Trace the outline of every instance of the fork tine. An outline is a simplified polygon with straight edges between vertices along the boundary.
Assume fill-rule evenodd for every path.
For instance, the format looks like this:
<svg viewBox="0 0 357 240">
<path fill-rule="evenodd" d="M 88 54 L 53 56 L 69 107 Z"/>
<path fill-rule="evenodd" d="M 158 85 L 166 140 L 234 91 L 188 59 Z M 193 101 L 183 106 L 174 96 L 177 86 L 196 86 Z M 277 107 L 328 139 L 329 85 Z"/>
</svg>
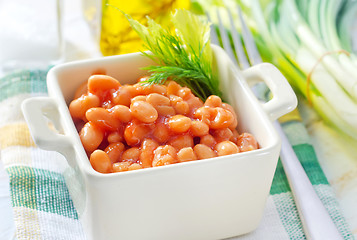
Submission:
<svg viewBox="0 0 357 240">
<path fill-rule="evenodd" d="M 232 48 L 230 43 L 228 35 L 226 30 L 221 19 L 221 16 L 219 12 L 219 9 L 217 9 L 216 13 L 217 15 L 219 31 L 220 33 L 223 47 L 227 53 L 230 58 L 237 67 L 238 65 L 238 64 Z"/>
<path fill-rule="evenodd" d="M 247 25 L 243 17 L 241 9 L 238 5 L 237 7 L 237 10 L 239 14 L 240 21 L 242 26 L 242 34 L 245 46 L 246 46 L 247 54 L 251 65 L 254 65 L 262 62 L 261 56 L 260 55 L 255 44 L 252 34 Z"/>
<path fill-rule="evenodd" d="M 230 9 L 228 8 L 227 10 L 230 23 L 231 27 L 231 33 L 234 47 L 238 58 L 238 62 L 239 62 L 241 66 L 239 66 L 243 69 L 249 68 L 249 63 L 244 51 L 241 40 L 240 35 L 236 29 Z"/>
<path fill-rule="evenodd" d="M 210 27 L 210 31 L 211 43 L 218 45 L 219 45 L 219 42 L 217 33 L 215 28 L 213 24 L 211 24 Z M 205 13 L 209 22 L 212 23 L 211 17 L 210 16 L 208 12 L 206 11 Z"/>
</svg>

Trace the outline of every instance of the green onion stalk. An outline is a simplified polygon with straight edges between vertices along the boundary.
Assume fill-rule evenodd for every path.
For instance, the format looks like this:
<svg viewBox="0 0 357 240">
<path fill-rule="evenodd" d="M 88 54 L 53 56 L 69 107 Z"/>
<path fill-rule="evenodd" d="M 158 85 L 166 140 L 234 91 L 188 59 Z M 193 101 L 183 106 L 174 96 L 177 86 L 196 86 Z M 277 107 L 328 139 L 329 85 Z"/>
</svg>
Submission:
<svg viewBox="0 0 357 240">
<path fill-rule="evenodd" d="M 212 1 L 196 0 L 193 5 L 197 12 L 209 11 L 214 17 L 217 8 L 225 12 L 225 5 L 232 9 L 232 5 L 239 3 L 244 15 L 252 32 L 259 50 L 264 60 L 275 64 L 287 78 L 297 93 L 305 97 L 322 118 L 341 132 L 357 139 L 357 60 L 356 51 L 352 43 L 352 28 L 357 19 L 357 1 L 351 0 L 263 0 L 256 0 L 246 1 L 242 0 Z M 239 23 L 239 17 L 235 15 L 236 22 Z"/>
</svg>

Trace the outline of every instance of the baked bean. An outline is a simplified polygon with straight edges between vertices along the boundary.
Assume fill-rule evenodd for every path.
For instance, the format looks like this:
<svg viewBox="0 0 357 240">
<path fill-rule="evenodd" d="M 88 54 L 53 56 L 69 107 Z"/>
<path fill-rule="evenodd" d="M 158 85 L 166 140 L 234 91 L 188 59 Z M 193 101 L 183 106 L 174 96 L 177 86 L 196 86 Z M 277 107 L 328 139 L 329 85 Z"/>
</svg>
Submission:
<svg viewBox="0 0 357 240">
<path fill-rule="evenodd" d="M 170 99 L 165 96 L 161 95 L 157 93 L 151 93 L 146 97 L 146 101 L 151 104 L 151 105 L 155 107 L 158 106 L 169 106 L 170 104 Z"/>
<path fill-rule="evenodd" d="M 72 117 L 75 118 L 81 119 L 85 121 L 87 121 L 85 114 L 88 109 L 95 107 L 99 107 L 100 105 L 100 100 L 96 95 L 90 94 L 88 95 L 84 95 L 72 101 L 69 106 L 69 110 Z"/>
<path fill-rule="evenodd" d="M 164 155 L 161 157 L 155 157 L 157 155 L 155 155 L 152 163 L 153 168 L 154 167 L 167 165 L 172 164 L 175 162 L 174 156 L 173 158 L 171 155 Z"/>
<path fill-rule="evenodd" d="M 222 102 L 221 98 L 215 95 L 212 95 L 208 97 L 205 102 L 204 105 L 210 107 L 220 107 L 222 106 Z"/>
<path fill-rule="evenodd" d="M 142 143 L 141 148 L 143 150 L 149 149 L 153 151 L 155 149 L 160 145 L 154 140 L 149 138 L 145 139 Z"/>
<path fill-rule="evenodd" d="M 202 100 L 197 97 L 195 97 L 192 95 L 193 96 L 186 100 L 186 101 L 189 106 L 189 110 L 190 109 L 188 114 L 189 116 L 193 116 L 193 115 L 196 110 L 197 109 L 203 106 L 203 104 Z"/>
<path fill-rule="evenodd" d="M 230 141 L 222 141 L 215 146 L 215 150 L 216 150 L 218 156 L 222 156 L 227 155 L 234 154 L 239 152 L 239 149 L 237 145 Z"/>
<path fill-rule="evenodd" d="M 134 170 L 142 169 L 143 168 L 140 164 L 136 163 L 132 163 L 128 168 L 129 171 Z"/>
<path fill-rule="evenodd" d="M 157 156 L 164 155 L 168 154 L 174 157 L 175 157 L 177 153 L 176 149 L 172 146 L 168 145 L 163 145 L 165 146 L 159 146 L 154 152 Z"/>
<path fill-rule="evenodd" d="M 204 102 L 193 94 L 189 88 L 181 86 L 175 82 L 169 80 L 166 85 L 151 84 L 147 85 L 148 76 L 138 79 L 138 83 L 131 85 L 120 85 L 119 81 L 111 77 L 103 75 L 93 75 L 77 89 L 74 100 L 68 106 L 77 128 L 84 147 L 88 154 L 92 153 L 90 159 L 93 168 L 100 172 L 118 172 L 165 165 L 226 155 L 258 148 L 258 145 L 254 137 L 245 133 L 240 136 L 236 129 L 238 123 L 237 116 L 232 106 L 222 102 L 221 98 L 213 95 L 208 97 Z"/>
<path fill-rule="evenodd" d="M 101 150 L 95 150 L 90 156 L 90 162 L 94 170 L 95 170 L 101 173 L 108 173 L 112 172 L 112 165 L 108 155 L 103 151 Z"/>
<path fill-rule="evenodd" d="M 193 149 L 198 159 L 204 159 L 216 157 L 216 153 L 209 147 L 207 145 L 201 144 L 196 144 Z"/>
<path fill-rule="evenodd" d="M 184 100 L 186 100 L 192 97 L 193 96 L 191 90 L 187 87 L 182 87 L 182 88 L 178 90 L 177 95 L 178 96 L 180 97 Z"/>
<path fill-rule="evenodd" d="M 181 101 L 177 103 L 174 106 L 174 108 L 177 114 L 186 115 L 188 114 L 190 109 L 189 110 L 189 106 L 188 103 L 184 101 Z"/>
<path fill-rule="evenodd" d="M 130 122 L 132 118 L 131 113 L 128 107 L 123 105 L 116 105 L 109 110 L 111 115 L 116 119 L 124 123 Z"/>
<path fill-rule="evenodd" d="M 161 95 L 165 95 L 167 91 L 166 87 L 162 85 L 154 84 L 147 86 L 142 86 L 144 87 L 143 89 L 143 93 L 147 95 L 151 93 L 156 93 Z"/>
<path fill-rule="evenodd" d="M 98 93 L 114 89 L 117 90 L 121 85 L 118 80 L 117 80 L 114 78 L 107 75 L 93 75 L 89 77 L 88 82 L 88 92 L 95 94 Z"/>
<path fill-rule="evenodd" d="M 147 168 L 152 166 L 152 163 L 154 155 L 154 151 L 159 145 L 155 140 L 149 139 L 145 139 L 142 143 L 140 149 L 141 149 L 140 156 L 139 158 L 142 165 L 142 167 Z"/>
<path fill-rule="evenodd" d="M 139 159 L 140 155 L 140 151 L 138 147 L 132 147 L 128 149 L 123 152 L 122 157 L 122 161 L 126 161 L 137 162 Z"/>
<path fill-rule="evenodd" d="M 233 121 L 229 127 L 231 130 L 235 130 L 238 125 L 238 121 L 236 117 L 235 118 L 234 116 Z"/>
<path fill-rule="evenodd" d="M 107 109 L 98 107 L 97 108 L 93 108 L 89 109 L 86 113 L 86 118 L 94 123 L 99 127 L 103 129 L 110 130 L 115 130 L 119 128 L 121 124 L 120 121 L 117 120 L 112 117 L 111 117 L 110 113 Z"/>
<path fill-rule="evenodd" d="M 130 106 L 132 95 L 129 86 L 121 86 L 117 91 L 113 93 L 112 98 L 112 102 L 117 105 L 119 105 Z"/>
<path fill-rule="evenodd" d="M 170 130 L 177 133 L 182 133 L 188 131 L 191 125 L 191 119 L 185 116 L 181 115 L 177 115 L 170 117 L 168 120 L 168 125 Z"/>
<path fill-rule="evenodd" d="M 229 111 L 220 107 L 215 107 L 213 113 L 214 119 L 211 121 L 210 126 L 213 129 L 220 129 L 229 127 L 233 122 L 233 118 L 234 118 L 233 114 Z"/>
<path fill-rule="evenodd" d="M 146 95 L 145 92 L 144 88 L 145 88 L 142 83 L 138 83 L 136 84 L 131 85 L 135 88 L 135 89 L 137 93 L 137 95 Z"/>
<path fill-rule="evenodd" d="M 174 147 L 173 147 L 169 145 L 165 145 L 163 146 L 159 146 L 154 152 L 154 156 L 152 164 L 153 167 L 167 165 L 171 164 L 176 163 L 177 159 L 177 153 Z"/>
<path fill-rule="evenodd" d="M 173 107 L 169 106 L 156 106 L 155 108 L 157 111 L 159 115 L 167 117 L 168 116 L 172 116 L 176 114 L 176 113 Z"/>
<path fill-rule="evenodd" d="M 112 166 L 113 172 L 121 172 L 128 171 L 131 164 L 130 162 L 116 162 L 118 163 L 114 163 Z"/>
<path fill-rule="evenodd" d="M 91 122 L 87 122 L 81 130 L 79 135 L 83 146 L 86 151 L 91 152 L 98 148 L 98 147 L 101 143 L 103 139 L 104 134 L 103 134 L 102 130 L 95 125 Z"/>
<path fill-rule="evenodd" d="M 169 95 L 170 104 L 173 106 L 177 103 L 182 101 L 184 100 L 180 97 L 175 95 Z"/>
<path fill-rule="evenodd" d="M 136 101 L 141 101 L 146 102 L 146 96 L 142 95 L 139 95 L 131 99 L 131 103 L 138 102 Z"/>
<path fill-rule="evenodd" d="M 87 87 L 88 81 L 86 81 L 84 82 L 79 86 L 75 92 L 74 97 L 74 99 L 76 99 L 82 96 L 82 95 L 86 95 L 88 92 L 88 85 Z"/>
<path fill-rule="evenodd" d="M 191 147 L 185 147 L 187 148 L 182 148 L 177 154 L 178 161 L 181 162 L 196 160 L 197 160 L 197 156 L 196 155 Z"/>
<path fill-rule="evenodd" d="M 170 103 L 174 108 L 177 114 L 186 115 L 188 114 L 189 110 L 189 106 L 187 102 L 185 101 L 180 97 L 174 95 L 170 95 Z"/>
<path fill-rule="evenodd" d="M 135 101 L 137 102 L 133 102 L 130 106 L 130 110 L 132 114 L 132 116 L 141 121 L 147 123 L 151 123 L 155 121 L 158 117 L 158 114 L 155 108 L 149 103 L 142 101 Z"/>
<path fill-rule="evenodd" d="M 193 141 L 193 137 L 191 135 L 185 134 L 187 135 L 180 135 L 175 138 L 170 140 L 168 143 L 169 144 L 175 148 L 175 149 L 179 150 L 186 147 L 193 147 L 194 143 Z"/>
<path fill-rule="evenodd" d="M 234 109 L 230 104 L 226 103 L 222 103 L 222 108 L 223 108 L 230 111 L 234 116 L 235 117 L 237 117 L 237 115 Z"/>
<path fill-rule="evenodd" d="M 153 131 L 153 135 L 156 140 L 160 143 L 165 143 L 170 137 L 170 132 L 166 125 L 162 123 L 157 123 L 156 126 Z"/>
<path fill-rule="evenodd" d="M 198 119 L 202 122 L 205 123 L 209 126 L 211 121 L 211 117 L 213 109 L 209 107 L 201 107 L 196 110 L 195 110 L 194 114 L 194 118 Z"/>
<path fill-rule="evenodd" d="M 200 140 L 200 144 L 203 144 L 207 146 L 212 148 L 216 143 L 216 141 L 214 137 L 212 135 L 208 134 L 206 135 L 201 137 Z"/>
<path fill-rule="evenodd" d="M 175 111 L 173 107 L 170 106 L 170 99 L 165 96 L 161 95 L 157 93 L 153 93 L 148 95 L 146 101 L 152 105 L 154 106 L 154 107 L 157 111 L 159 115 L 164 116 L 171 116 L 175 115 Z"/>
<path fill-rule="evenodd" d="M 109 109 L 115 106 L 110 100 L 106 100 L 109 99 L 107 95 L 106 97 L 103 97 L 103 101 L 104 100 L 101 105 L 101 107 L 106 108 L 104 109 Z"/>
<path fill-rule="evenodd" d="M 213 137 L 215 138 L 216 142 L 219 142 L 229 140 L 231 139 L 233 135 L 232 131 L 228 128 L 224 128 L 222 129 L 212 130 L 211 132 Z"/>
<path fill-rule="evenodd" d="M 239 137 L 238 136 L 237 145 L 240 151 L 243 152 L 249 151 L 253 150 L 258 149 L 258 144 L 256 140 L 252 134 L 247 133 L 242 133 Z"/>
<path fill-rule="evenodd" d="M 132 121 L 131 123 L 127 125 L 124 131 L 124 138 L 126 142 L 129 146 L 134 146 L 138 144 L 146 137 L 149 132 L 151 132 L 151 126 L 146 124 L 141 124 L 137 121 Z"/>
<path fill-rule="evenodd" d="M 137 85 L 126 85 L 123 87 L 126 87 L 132 98 L 139 95 L 142 95 L 142 91 L 141 93 L 142 87 L 138 88 Z"/>
<path fill-rule="evenodd" d="M 122 142 L 124 140 L 123 137 L 123 133 L 118 131 L 113 132 L 109 133 L 107 137 L 107 141 L 110 143 Z"/>
<path fill-rule="evenodd" d="M 190 130 L 194 137 L 195 136 L 202 136 L 207 135 L 209 131 L 209 127 L 206 123 L 199 121 L 192 121 Z"/>
<path fill-rule="evenodd" d="M 167 95 L 177 95 L 178 92 L 181 88 L 181 86 L 174 81 L 170 81 L 167 86 Z"/>
<path fill-rule="evenodd" d="M 236 113 L 235 112 L 235 111 L 232 106 L 226 103 L 222 103 L 222 108 L 223 108 L 231 112 L 232 113 L 234 118 L 233 117 L 233 121 L 232 124 L 228 127 L 232 130 L 236 128 L 238 124 L 238 118 Z"/>
<path fill-rule="evenodd" d="M 124 144 L 120 142 L 116 142 L 118 143 L 111 143 L 106 147 L 104 151 L 106 152 L 109 157 L 111 161 L 111 163 L 113 163 L 117 162 L 121 160 L 121 156 L 125 148 Z"/>
<path fill-rule="evenodd" d="M 230 139 L 230 141 L 234 142 L 235 144 L 237 142 L 239 135 L 238 131 L 235 129 L 233 129 L 232 132 L 233 135 L 232 136 Z"/>
</svg>

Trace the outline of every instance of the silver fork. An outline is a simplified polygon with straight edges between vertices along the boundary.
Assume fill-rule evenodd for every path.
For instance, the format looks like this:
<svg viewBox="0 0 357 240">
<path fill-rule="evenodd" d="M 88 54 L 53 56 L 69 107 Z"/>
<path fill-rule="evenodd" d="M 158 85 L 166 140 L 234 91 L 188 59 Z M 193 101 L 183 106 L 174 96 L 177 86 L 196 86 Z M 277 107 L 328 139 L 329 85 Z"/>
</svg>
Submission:
<svg viewBox="0 0 357 240">
<path fill-rule="evenodd" d="M 341 235 L 321 201 L 317 195 L 312 185 L 303 168 L 278 121 L 274 121 L 274 125 L 282 141 L 280 158 L 296 203 L 300 218 L 302 222 L 303 228 L 307 239 L 320 240 L 337 240 L 342 239 Z M 242 70 L 246 69 L 253 65 L 263 62 L 260 56 L 251 33 L 244 20 L 240 7 L 238 5 L 237 8 L 241 24 L 243 41 L 236 29 L 231 12 L 227 8 L 227 13 L 231 27 L 231 35 L 237 58 L 236 58 L 233 50 L 230 41 L 227 31 L 222 22 L 221 16 L 217 8 L 218 27 L 221 37 L 223 47 L 235 65 Z M 216 31 L 213 27 L 211 30 L 211 41 L 215 44 L 220 45 Z M 246 47 L 247 57 L 244 51 L 242 41 Z M 210 20 L 208 12 L 206 17 Z"/>
</svg>

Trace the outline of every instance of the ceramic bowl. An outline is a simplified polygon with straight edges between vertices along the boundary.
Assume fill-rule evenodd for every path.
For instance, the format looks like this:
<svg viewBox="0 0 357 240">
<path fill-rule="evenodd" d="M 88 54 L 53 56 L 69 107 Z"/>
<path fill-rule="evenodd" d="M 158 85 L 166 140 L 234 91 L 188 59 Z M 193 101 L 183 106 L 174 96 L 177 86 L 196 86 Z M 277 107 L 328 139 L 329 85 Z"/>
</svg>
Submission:
<svg viewBox="0 0 357 240">
<path fill-rule="evenodd" d="M 297 103 L 296 96 L 284 77 L 273 65 L 264 63 L 242 71 L 235 68 L 224 51 L 219 47 L 212 45 L 214 56 L 214 65 L 218 72 L 225 98 L 235 109 L 239 117 L 239 131 L 246 131 L 252 133 L 259 143 L 260 149 L 248 152 L 202 160 L 120 173 L 102 174 L 93 170 L 82 146 L 76 129 L 69 113 L 68 107 L 78 86 L 94 73 L 103 72 L 118 79 L 122 84 L 133 83 L 146 72 L 139 69 L 152 63 L 139 53 L 68 63 L 52 68 L 48 74 L 47 81 L 49 97 L 41 97 L 29 99 L 23 103 L 23 111 L 31 133 L 36 144 L 43 149 L 57 151 L 65 156 L 69 164 L 65 176 L 67 185 L 88 239 L 172 239 L 222 239 L 247 233 L 255 229 L 260 222 L 269 192 L 279 156 L 281 141 L 272 124 L 274 120 L 295 108 Z M 272 99 L 265 103 L 259 102 L 252 92 L 250 86 L 258 81 L 264 81 L 269 87 L 273 95 Z M 49 119 L 57 130 L 46 126 Z"/>
</svg>

